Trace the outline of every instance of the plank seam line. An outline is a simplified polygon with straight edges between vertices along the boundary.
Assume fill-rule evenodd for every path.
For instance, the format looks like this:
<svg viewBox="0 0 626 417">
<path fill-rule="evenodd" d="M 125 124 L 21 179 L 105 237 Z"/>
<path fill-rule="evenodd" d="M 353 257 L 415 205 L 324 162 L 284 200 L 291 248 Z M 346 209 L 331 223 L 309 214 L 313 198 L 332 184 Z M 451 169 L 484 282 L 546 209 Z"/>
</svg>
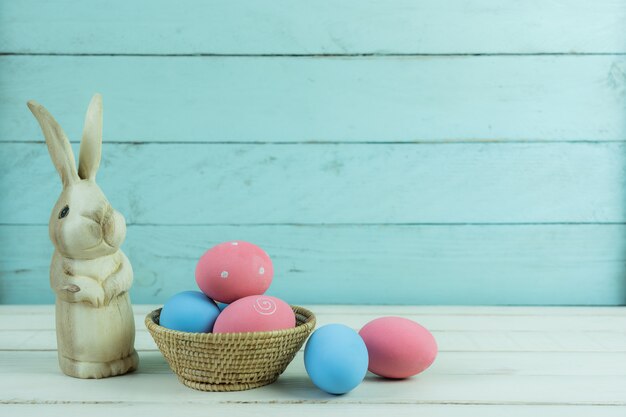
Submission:
<svg viewBox="0 0 626 417">
<path fill-rule="evenodd" d="M 439 349 L 439 352 L 450 353 L 476 353 L 480 354 L 487 353 L 506 353 L 517 354 L 521 353 L 538 354 L 562 354 L 615 354 L 624 355 L 626 354 L 626 350 L 572 350 L 568 349 L 554 350 L 501 350 L 479 350 L 457 349 Z M 0 348 L 0 352 L 57 352 L 57 349 L 51 348 L 25 348 L 21 349 L 11 348 Z M 150 352 L 160 352 L 158 348 L 154 348 L 148 349 L 144 348 L 142 349 L 135 349 L 139 352 L 149 353 Z M 297 352 L 304 352 L 303 347 Z"/>
<path fill-rule="evenodd" d="M 626 222 L 488 222 L 414 222 L 380 223 L 298 223 L 283 222 L 275 223 L 153 223 L 147 222 L 143 223 L 133 222 L 128 222 L 126 226 L 141 227 L 331 227 L 419 227 L 423 226 L 430 227 L 457 227 L 472 226 L 489 227 L 518 226 L 522 227 L 529 226 L 621 226 L 626 225 Z M 0 227 L 35 227 L 48 226 L 48 223 L 0 223 Z"/>
<path fill-rule="evenodd" d="M 626 406 L 626 402 L 620 401 L 577 401 L 496 401 L 436 400 L 376 401 L 346 401 L 336 402 L 331 399 L 325 400 L 312 400 L 301 399 L 297 400 L 268 400 L 264 401 L 246 400 L 233 400 L 211 401 L 210 403 L 198 401 L 189 401 L 177 402 L 178 405 L 196 405 L 219 404 L 228 405 L 232 404 L 243 405 L 271 405 L 282 404 L 286 405 L 303 404 L 327 404 L 331 403 L 335 405 L 373 405 L 377 404 L 390 405 L 439 405 L 462 406 L 500 406 L 504 405 L 513 406 L 577 406 L 600 407 L 621 407 Z M 125 400 L 121 401 L 107 400 L 82 400 L 24 400 L 12 399 L 10 400 L 0 400 L 0 405 L 56 405 L 83 404 L 88 405 L 139 404 L 146 404 L 146 401 L 139 401 Z"/>
<path fill-rule="evenodd" d="M 525 334 L 529 333 L 538 334 L 552 334 L 553 332 L 561 334 L 601 334 L 622 335 L 626 336 L 626 330 L 619 330 L 615 329 L 611 330 L 577 329 L 555 330 L 543 330 L 521 329 L 508 330 L 496 329 L 477 330 L 457 329 L 444 329 L 431 326 L 429 329 L 431 332 L 442 333 L 457 333 L 461 334 L 480 333 L 491 333 L 511 335 L 514 334 Z M 43 332 L 55 332 L 55 328 L 38 328 L 24 329 L 19 328 L 15 329 L 0 329 L 0 335 L 3 332 L 20 333 Z M 148 329 L 144 328 L 137 328 L 135 331 L 142 334 L 148 334 Z M 353 330 L 359 330 L 359 328 L 353 328 Z"/>
<path fill-rule="evenodd" d="M 382 58 L 391 57 L 485 57 L 524 57 L 547 56 L 625 56 L 626 52 L 532 52 L 524 53 L 498 52 L 482 53 L 478 52 L 470 53 L 422 53 L 418 52 L 396 53 L 376 53 L 370 52 L 352 53 L 247 53 L 135 53 L 96 52 L 92 53 L 48 52 L 12 52 L 2 51 L 0 56 L 37 56 L 70 57 L 180 57 L 253 58 L 367 58 L 378 57 Z"/>
<path fill-rule="evenodd" d="M 606 144 L 621 144 L 626 143 L 626 139 L 594 140 L 574 140 L 570 139 L 548 140 L 539 140 L 535 139 L 523 140 L 490 139 L 460 140 L 429 140 L 385 141 L 331 141 L 315 140 L 293 141 L 243 141 L 239 140 L 201 141 L 179 141 L 163 140 L 151 141 L 143 140 L 139 141 L 109 140 L 104 139 L 105 144 L 122 145 L 231 145 L 248 145 L 252 146 L 265 145 L 283 145 L 294 146 L 309 145 L 313 146 L 318 145 L 406 145 L 475 145 L 511 145 L 526 144 L 537 145 L 570 144 L 575 145 L 579 144 L 583 145 L 595 144 L 599 145 Z M 0 144 L 20 144 L 45 145 L 44 140 L 2 140 Z M 70 143 L 75 144 L 79 144 L 80 140 L 71 140 Z"/>
<path fill-rule="evenodd" d="M 558 314 L 552 314 L 546 315 L 542 313 L 530 314 L 532 313 L 501 313 L 497 312 L 481 314 L 471 313 L 428 313 L 405 311 L 393 311 L 393 314 L 412 316 L 425 316 L 430 317 L 434 316 L 468 318 L 504 317 L 539 318 L 567 318 L 583 316 L 590 317 L 608 317 L 622 319 L 626 319 L 626 307 L 619 305 L 612 306 L 600 305 L 600 308 L 607 309 L 615 309 L 620 311 L 612 314 L 597 314 L 589 315 L 583 312 L 577 312 Z M 355 313 L 337 311 L 332 312 L 316 313 L 317 318 L 326 316 L 339 315 L 356 316 L 360 315 L 367 318 L 377 314 Z M 5 309 L 15 307 L 19 308 L 33 305 L 26 304 L 0 305 L 0 317 L 7 316 L 15 317 L 15 313 L 11 312 L 5 312 Z M 22 316 L 49 316 L 50 312 L 29 311 L 17 313 Z M 374 307 L 381 306 L 402 307 L 402 305 L 394 304 L 359 304 L 346 305 L 349 306 L 361 306 Z M 141 313 L 134 315 L 142 324 L 147 312 L 145 314 Z M 560 305 L 555 308 L 568 308 L 581 306 L 572 304 L 573 305 Z M 440 306 L 430 306 L 428 307 L 442 308 L 451 307 L 447 305 Z M 582 309 L 593 309 L 597 307 L 583 306 Z M 37 304 L 44 306 L 52 306 L 55 304 Z M 537 308 L 552 309 L 542 305 Z M 499 308 L 496 304 L 488 307 Z M 0 329 L 2 331 L 12 329 Z M 501 305 L 503 306 L 510 307 L 510 305 Z M 47 330 L 54 330 L 52 327 Z M 310 307 L 304 306 L 305 307 L 311 309 Z"/>
</svg>

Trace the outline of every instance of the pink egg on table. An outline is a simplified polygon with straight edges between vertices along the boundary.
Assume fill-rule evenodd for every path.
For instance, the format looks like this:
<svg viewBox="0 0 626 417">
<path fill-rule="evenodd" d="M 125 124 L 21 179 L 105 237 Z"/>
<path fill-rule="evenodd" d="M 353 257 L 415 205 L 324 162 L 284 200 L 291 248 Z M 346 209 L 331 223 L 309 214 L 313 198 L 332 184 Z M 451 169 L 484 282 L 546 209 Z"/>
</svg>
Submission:
<svg viewBox="0 0 626 417">
<path fill-rule="evenodd" d="M 255 295 L 242 298 L 228 305 L 220 314 L 217 319 L 213 328 L 213 333 L 230 333 L 249 332 L 268 331 L 292 328 L 296 326 L 296 320 L 295 315 L 289 304 L 275 297 L 262 295 Z"/>
<path fill-rule="evenodd" d="M 419 324 L 406 318 L 396 317 L 382 317 L 371 321 L 362 328 L 359 333 L 367 346 L 369 358 L 369 371 L 382 377 L 398 379 L 413 376 L 427 369 L 434 361 L 438 351 L 436 342 L 432 334 L 425 328 Z"/>
<path fill-rule="evenodd" d="M 197 284 L 200 290 L 215 301 L 228 304 L 236 300 L 250 295 L 263 294 L 269 287 L 272 281 L 273 273 L 273 266 L 268 254 L 259 247 L 251 243 L 243 241 L 229 241 L 217 245 L 205 252 L 197 263 L 195 274 Z"/>
</svg>

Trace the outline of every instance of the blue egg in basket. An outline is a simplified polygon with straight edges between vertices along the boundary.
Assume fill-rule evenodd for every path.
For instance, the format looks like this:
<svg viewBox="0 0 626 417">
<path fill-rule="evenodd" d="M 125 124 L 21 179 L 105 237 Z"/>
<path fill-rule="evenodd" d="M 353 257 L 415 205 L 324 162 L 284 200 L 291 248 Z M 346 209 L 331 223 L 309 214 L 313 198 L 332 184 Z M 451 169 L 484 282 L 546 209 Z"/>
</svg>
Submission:
<svg viewBox="0 0 626 417">
<path fill-rule="evenodd" d="M 166 328 L 185 332 L 206 333 L 211 332 L 214 324 L 220 312 L 220 310 L 214 301 L 201 292 L 197 291 L 185 291 L 176 294 L 167 300 L 160 313 L 159 324 Z"/>
</svg>

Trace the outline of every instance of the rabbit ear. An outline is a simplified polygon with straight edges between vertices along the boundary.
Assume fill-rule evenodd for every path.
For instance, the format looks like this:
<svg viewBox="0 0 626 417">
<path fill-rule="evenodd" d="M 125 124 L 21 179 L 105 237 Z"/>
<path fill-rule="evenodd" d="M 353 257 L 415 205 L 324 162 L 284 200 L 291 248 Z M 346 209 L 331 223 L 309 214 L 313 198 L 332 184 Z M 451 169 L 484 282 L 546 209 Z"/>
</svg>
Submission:
<svg viewBox="0 0 626 417">
<path fill-rule="evenodd" d="M 52 161 L 60 175 L 64 186 L 65 187 L 79 180 L 76 169 L 74 155 L 69 140 L 58 123 L 46 109 L 38 103 L 32 100 L 27 103 L 29 108 L 38 121 L 44 135 Z"/>
<path fill-rule="evenodd" d="M 95 94 L 92 99 L 88 108 L 80 147 L 78 175 L 83 179 L 90 179 L 95 180 L 96 173 L 99 167 L 101 157 L 102 135 L 103 124 L 102 121 L 102 98 L 100 94 Z"/>
</svg>

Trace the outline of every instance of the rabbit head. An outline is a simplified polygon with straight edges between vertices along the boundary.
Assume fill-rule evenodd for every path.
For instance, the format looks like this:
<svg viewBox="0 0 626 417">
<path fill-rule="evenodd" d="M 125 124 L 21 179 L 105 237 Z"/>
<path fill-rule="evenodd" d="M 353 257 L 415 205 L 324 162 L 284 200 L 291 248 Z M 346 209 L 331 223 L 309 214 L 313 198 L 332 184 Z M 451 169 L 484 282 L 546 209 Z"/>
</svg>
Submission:
<svg viewBox="0 0 626 417">
<path fill-rule="evenodd" d="M 49 235 L 56 249 L 65 257 L 76 259 L 91 259 L 115 253 L 125 238 L 126 228 L 124 217 L 112 207 L 102 191 L 95 181 L 96 173 L 100 163 L 102 139 L 102 98 L 97 93 L 92 99 L 87 112 L 79 156 L 79 167 L 76 171 L 75 160 L 69 140 L 58 123 L 44 107 L 34 101 L 29 101 L 28 106 L 40 124 L 52 160 L 62 180 L 63 190 L 52 211 L 49 224 Z"/>
</svg>

